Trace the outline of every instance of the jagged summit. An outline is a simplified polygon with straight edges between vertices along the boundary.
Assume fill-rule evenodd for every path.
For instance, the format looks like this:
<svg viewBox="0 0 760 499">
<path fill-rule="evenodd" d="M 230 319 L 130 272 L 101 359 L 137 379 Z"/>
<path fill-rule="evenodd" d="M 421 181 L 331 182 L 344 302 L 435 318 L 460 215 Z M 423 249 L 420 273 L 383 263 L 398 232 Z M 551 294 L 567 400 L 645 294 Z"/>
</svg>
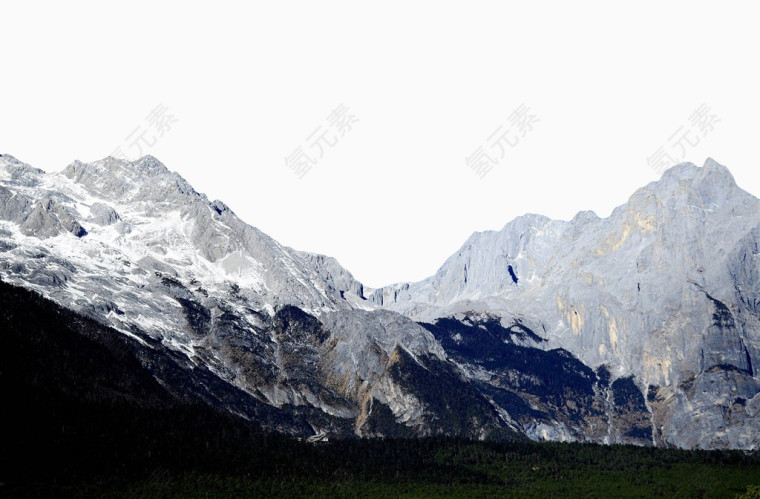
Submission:
<svg viewBox="0 0 760 499">
<path fill-rule="evenodd" d="M 704 162 L 702 168 L 691 162 L 683 162 L 666 169 L 658 180 L 653 182 L 656 183 L 669 178 L 675 178 L 679 180 L 684 180 L 701 181 L 709 175 L 712 176 L 716 175 L 733 180 L 733 176 L 729 169 L 712 158 L 708 157 Z"/>
<path fill-rule="evenodd" d="M 39 237 L 49 238 L 61 233 L 57 226 L 65 226 L 69 232 L 85 236 L 79 244 L 57 239 L 47 243 L 67 252 L 78 245 L 82 254 L 114 265 L 114 275 L 119 275 L 122 262 L 131 262 L 123 271 L 132 275 L 136 265 L 150 272 L 159 272 L 189 279 L 211 279 L 222 294 L 229 285 L 237 283 L 253 302 L 272 307 L 289 303 L 314 311 L 349 307 L 349 300 L 362 300 L 357 294 L 361 288 L 349 274 L 338 265 L 312 267 L 312 256 L 284 247 L 258 230 L 244 223 L 221 201 L 210 201 L 176 173 L 170 171 L 151 155 L 132 162 L 109 157 L 92 163 L 73 162 L 60 173 L 47 174 L 39 170 L 25 172 L 34 176 L 34 183 L 9 183 L 7 199 L 24 210 L 23 214 L 7 214 L 6 220 L 26 219 L 47 197 L 55 200 L 45 212 L 55 213 L 55 217 L 34 216 Z M 25 175 L 14 162 L 1 162 L 0 171 L 9 172 L 12 180 Z M 24 229 L 23 223 L 19 230 L 30 236 L 34 233 Z"/>
<path fill-rule="evenodd" d="M 9 154 L 0 154 L 0 158 L 4 158 L 4 160 L 10 162 L 14 162 L 18 163 L 19 162 L 16 158 Z"/>
<path fill-rule="evenodd" d="M 640 199 L 653 196 L 664 201 L 663 203 L 688 200 L 698 204 L 718 202 L 724 199 L 739 196 L 745 198 L 749 195 L 738 187 L 733 176 L 727 168 L 709 157 L 701 168 L 691 163 L 681 163 L 665 171 L 659 180 L 653 182 L 638 190 L 632 195 L 627 204 L 635 203 Z"/>
<path fill-rule="evenodd" d="M 110 157 L 87 164 L 76 161 L 66 167 L 61 174 L 85 188 L 91 195 L 105 198 L 113 202 L 175 202 L 182 201 L 205 200 L 205 197 L 196 192 L 189 183 L 178 174 L 170 171 L 160 162 L 152 156 L 145 156 L 133 162 Z"/>
<path fill-rule="evenodd" d="M 27 164 L 22 162 L 9 154 L 0 155 L 0 179 L 9 182 L 13 182 L 18 184 L 33 185 L 37 182 L 40 174 L 44 173 L 41 169 L 34 168 Z"/>
<path fill-rule="evenodd" d="M 96 169 L 101 165 L 114 169 L 114 174 L 119 175 L 129 171 L 150 177 L 175 175 L 165 165 L 152 155 L 145 155 L 138 159 L 133 161 L 125 159 L 111 156 L 89 163 L 85 163 L 79 160 L 75 160 L 64 169 L 64 173 L 68 170 L 91 169 Z"/>
<path fill-rule="evenodd" d="M 458 251 L 449 258 L 435 275 L 418 283 L 400 283 L 378 290 L 378 298 L 387 289 L 392 295 L 391 302 L 412 301 L 415 311 L 426 305 L 445 306 L 458 301 L 515 292 L 514 279 L 508 271 L 508 266 L 530 280 L 556 269 L 566 269 L 592 257 L 596 265 L 604 265 L 604 259 L 609 258 L 612 266 L 627 249 L 631 256 L 664 244 L 673 254 L 680 253 L 680 237 L 688 235 L 691 239 L 706 231 L 719 238 L 714 243 L 730 245 L 760 222 L 759 200 L 737 187 L 728 169 L 709 158 L 701 169 L 691 163 L 682 163 L 667 170 L 661 178 L 636 191 L 626 203 L 614 209 L 609 218 L 601 219 L 591 211 L 581 211 L 569 222 L 532 214 L 523 215 L 508 222 L 500 231 L 474 232 Z M 740 227 L 724 227 L 725 219 Z M 575 260 L 561 265 L 560 257 Z M 402 288 L 411 290 L 407 292 L 397 292 Z M 422 293 L 415 296 L 415 289 Z"/>
<path fill-rule="evenodd" d="M 733 176 L 728 168 L 710 157 L 707 157 L 702 167 L 705 172 L 717 172 L 721 175 L 730 177 L 733 181 Z"/>
<path fill-rule="evenodd" d="M 580 211 L 575 215 L 571 221 L 571 223 L 576 224 L 582 225 L 589 222 L 597 221 L 600 217 L 592 210 L 583 210 L 585 211 Z"/>
</svg>

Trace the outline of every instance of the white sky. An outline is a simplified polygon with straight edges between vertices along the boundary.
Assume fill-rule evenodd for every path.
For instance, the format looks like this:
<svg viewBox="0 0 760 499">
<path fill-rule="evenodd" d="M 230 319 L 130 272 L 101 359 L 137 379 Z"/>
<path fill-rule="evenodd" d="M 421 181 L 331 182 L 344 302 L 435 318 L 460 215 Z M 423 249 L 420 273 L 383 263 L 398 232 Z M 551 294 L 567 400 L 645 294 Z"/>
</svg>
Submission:
<svg viewBox="0 0 760 499">
<path fill-rule="evenodd" d="M 128 157 L 138 152 L 132 142 L 143 136 L 142 147 L 211 198 L 222 200 L 244 219 L 288 246 L 334 256 L 368 286 L 417 280 L 432 274 L 475 230 L 498 229 L 514 217 L 530 211 L 568 220 L 579 210 L 593 209 L 602 217 L 657 175 L 646 161 L 661 147 L 678 161 L 685 159 L 701 165 L 709 155 L 730 168 L 742 188 L 760 195 L 757 145 L 760 135 L 760 31 L 753 3 L 643 2 L 465 2 L 318 2 L 247 2 L 169 3 L 129 1 L 116 8 L 105 2 L 3 2 L 0 6 L 0 150 L 46 171 L 58 171 L 75 159 L 91 161 L 107 156 L 120 146 Z M 342 102 L 358 120 L 344 135 L 321 143 L 325 154 L 302 179 L 286 167 L 285 158 L 300 146 L 313 155 L 319 151 L 306 139 L 314 130 L 334 132 L 325 118 Z M 496 130 L 516 132 L 508 117 L 523 103 L 538 120 L 502 152 L 488 137 Z M 483 179 L 467 167 L 465 159 L 481 145 L 497 162 Z M 174 120 L 163 134 L 145 117 L 162 103 Z M 704 103 L 711 109 L 702 131 L 689 118 Z"/>
</svg>

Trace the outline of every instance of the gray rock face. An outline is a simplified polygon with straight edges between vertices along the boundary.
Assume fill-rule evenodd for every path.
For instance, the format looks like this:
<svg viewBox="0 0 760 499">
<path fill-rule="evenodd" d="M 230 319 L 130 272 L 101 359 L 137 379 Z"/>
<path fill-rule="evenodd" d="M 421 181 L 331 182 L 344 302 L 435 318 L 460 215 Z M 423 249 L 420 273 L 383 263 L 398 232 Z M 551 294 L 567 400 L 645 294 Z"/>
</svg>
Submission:
<svg viewBox="0 0 760 499">
<path fill-rule="evenodd" d="M 99 225 L 111 225 L 120 221 L 121 219 L 117 212 L 112 208 L 105 204 L 96 202 L 91 205 L 90 209 L 91 221 Z"/>
<path fill-rule="evenodd" d="M 0 219 L 18 223 L 23 222 L 31 211 L 32 204 L 32 200 L 22 195 L 16 195 L 16 193 L 0 185 Z"/>
<path fill-rule="evenodd" d="M 34 168 L 18 160 L 14 157 L 8 154 L 0 155 L 0 161 L 4 165 L 2 181 L 7 183 L 31 187 L 38 184 L 40 176 L 45 173 L 42 170 Z"/>
<path fill-rule="evenodd" d="M 44 199 L 36 204 L 20 225 L 20 229 L 21 233 L 27 236 L 32 236 L 42 239 L 53 237 L 65 232 L 71 233 L 77 237 L 83 237 L 87 232 L 73 217 L 64 207 L 52 199 Z"/>
<path fill-rule="evenodd" d="M 754 365 L 760 356 L 760 329 L 758 310 L 760 201 L 737 187 L 728 169 L 709 159 L 701 169 L 692 164 L 681 164 L 667 171 L 660 180 L 638 190 L 625 205 L 617 208 L 607 220 L 582 211 L 570 223 L 533 215 L 518 218 L 497 232 L 477 233 L 431 277 L 418 283 L 404 283 L 373 291 L 370 300 L 386 308 L 426 321 L 464 311 L 487 311 L 505 317 L 520 317 L 545 330 L 549 345 L 568 349 L 589 366 L 609 365 L 614 377 L 633 375 L 642 391 L 656 393 L 650 407 L 657 422 L 658 442 L 689 447 L 759 447 L 760 423 L 756 409 L 760 395 L 760 383 Z M 683 383 L 700 385 L 701 390 L 684 390 Z"/>
<path fill-rule="evenodd" d="M 78 237 L 83 237 L 87 233 L 63 205 L 52 198 L 41 199 L 36 202 L 31 198 L 19 192 L 0 185 L 0 219 L 18 224 L 22 234 L 43 239 L 55 236 L 64 232 L 68 232 Z M 22 164 L 10 156 L 2 156 L 6 159 L 7 169 L 5 177 L 9 179 L 8 184 L 27 187 L 35 187 L 39 182 L 37 178 L 41 172 Z"/>
<path fill-rule="evenodd" d="M 760 380 L 757 373 L 760 332 L 760 201 L 738 188 L 727 169 L 709 159 L 702 168 L 683 163 L 667 171 L 661 180 L 639 190 L 606 220 L 584 211 L 568 223 L 530 214 L 510 222 L 500 231 L 476 233 L 427 280 L 367 290 L 332 258 L 288 249 L 239 219 L 222 201 L 210 201 L 152 157 L 130 162 L 109 158 L 89 164 L 74 162 L 59 174 L 46 174 L 5 155 L 0 156 L 0 276 L 7 282 L 33 289 L 70 309 L 91 316 L 148 347 L 168 349 L 271 407 L 297 415 L 298 427 L 272 422 L 274 429 L 301 434 L 306 420 L 314 433 L 399 436 L 445 434 L 484 438 L 514 438 L 519 432 L 532 438 L 703 447 L 760 448 Z M 229 409 L 251 417 L 244 405 Z"/>
</svg>

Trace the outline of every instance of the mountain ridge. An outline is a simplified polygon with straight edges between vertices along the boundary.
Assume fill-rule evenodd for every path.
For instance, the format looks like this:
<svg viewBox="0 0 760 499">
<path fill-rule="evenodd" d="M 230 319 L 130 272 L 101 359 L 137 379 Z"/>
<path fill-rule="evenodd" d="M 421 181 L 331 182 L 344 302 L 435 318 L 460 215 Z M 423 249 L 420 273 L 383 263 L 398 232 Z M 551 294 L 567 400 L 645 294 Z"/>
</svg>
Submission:
<svg viewBox="0 0 760 499">
<path fill-rule="evenodd" d="M 755 370 L 760 349 L 760 275 L 757 250 L 760 239 L 760 201 L 738 188 L 728 169 L 709 158 L 701 168 L 686 162 L 668 170 L 660 180 L 641 188 L 604 220 L 583 210 L 566 222 L 529 214 L 510 221 L 499 231 L 476 232 L 431 277 L 416 283 L 401 283 L 377 289 L 366 288 L 332 257 L 293 250 L 243 222 L 222 201 L 211 201 L 151 156 L 132 162 L 108 158 L 88 164 L 76 161 L 57 174 L 47 174 L 6 155 L 0 155 L 0 277 L 8 283 L 34 290 L 72 310 L 95 319 L 144 344 L 174 351 L 263 403 L 276 407 L 309 407 L 345 421 L 361 437 L 406 428 L 416 434 L 447 434 L 489 438 L 501 433 L 520 432 L 533 438 L 704 447 L 756 448 L 760 443 L 754 431 L 760 419 L 760 385 Z M 477 411 L 456 403 L 436 386 L 445 382 Z M 554 383 L 551 369 L 585 374 Z M 315 433 L 327 430 L 317 417 L 312 424 Z"/>
</svg>

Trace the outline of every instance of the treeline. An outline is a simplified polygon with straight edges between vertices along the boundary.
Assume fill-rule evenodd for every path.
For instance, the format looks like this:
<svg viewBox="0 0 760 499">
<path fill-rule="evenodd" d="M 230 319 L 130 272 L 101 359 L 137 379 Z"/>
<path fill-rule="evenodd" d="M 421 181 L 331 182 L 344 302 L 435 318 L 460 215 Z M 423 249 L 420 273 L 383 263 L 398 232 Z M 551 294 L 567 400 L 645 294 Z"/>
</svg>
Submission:
<svg viewBox="0 0 760 499">
<path fill-rule="evenodd" d="M 393 494 L 414 491 L 420 494 L 491 494 L 526 497 L 534 495 L 618 497 L 659 495 L 693 497 L 729 497 L 760 481 L 760 454 L 737 451 L 695 451 L 566 443 L 511 442 L 507 443 L 480 442 L 440 437 L 409 439 L 343 440 L 311 444 L 275 433 L 264 432 L 235 418 L 220 415 L 201 406 L 158 411 L 86 406 L 57 413 L 61 418 L 54 426 L 33 418 L 4 435 L 11 464 L 3 473 L 4 492 L 11 496 L 96 496 L 131 491 L 139 496 L 192 495 L 275 495 L 290 496 L 311 493 L 318 495 Z"/>
<path fill-rule="evenodd" d="M 735 451 L 694 451 L 565 443 L 503 442 L 479 442 L 443 437 L 371 440 L 348 439 L 312 444 L 261 429 L 254 424 L 213 408 L 185 394 L 166 391 L 125 345 L 124 337 L 105 330 L 99 324 L 53 305 L 33 293 L 0 283 L 0 374 L 3 465 L 0 469 L 0 496 L 17 497 L 113 496 L 122 497 L 344 496 L 367 495 L 564 497 L 640 497 L 644 496 L 731 497 L 760 482 L 760 454 Z"/>
</svg>

